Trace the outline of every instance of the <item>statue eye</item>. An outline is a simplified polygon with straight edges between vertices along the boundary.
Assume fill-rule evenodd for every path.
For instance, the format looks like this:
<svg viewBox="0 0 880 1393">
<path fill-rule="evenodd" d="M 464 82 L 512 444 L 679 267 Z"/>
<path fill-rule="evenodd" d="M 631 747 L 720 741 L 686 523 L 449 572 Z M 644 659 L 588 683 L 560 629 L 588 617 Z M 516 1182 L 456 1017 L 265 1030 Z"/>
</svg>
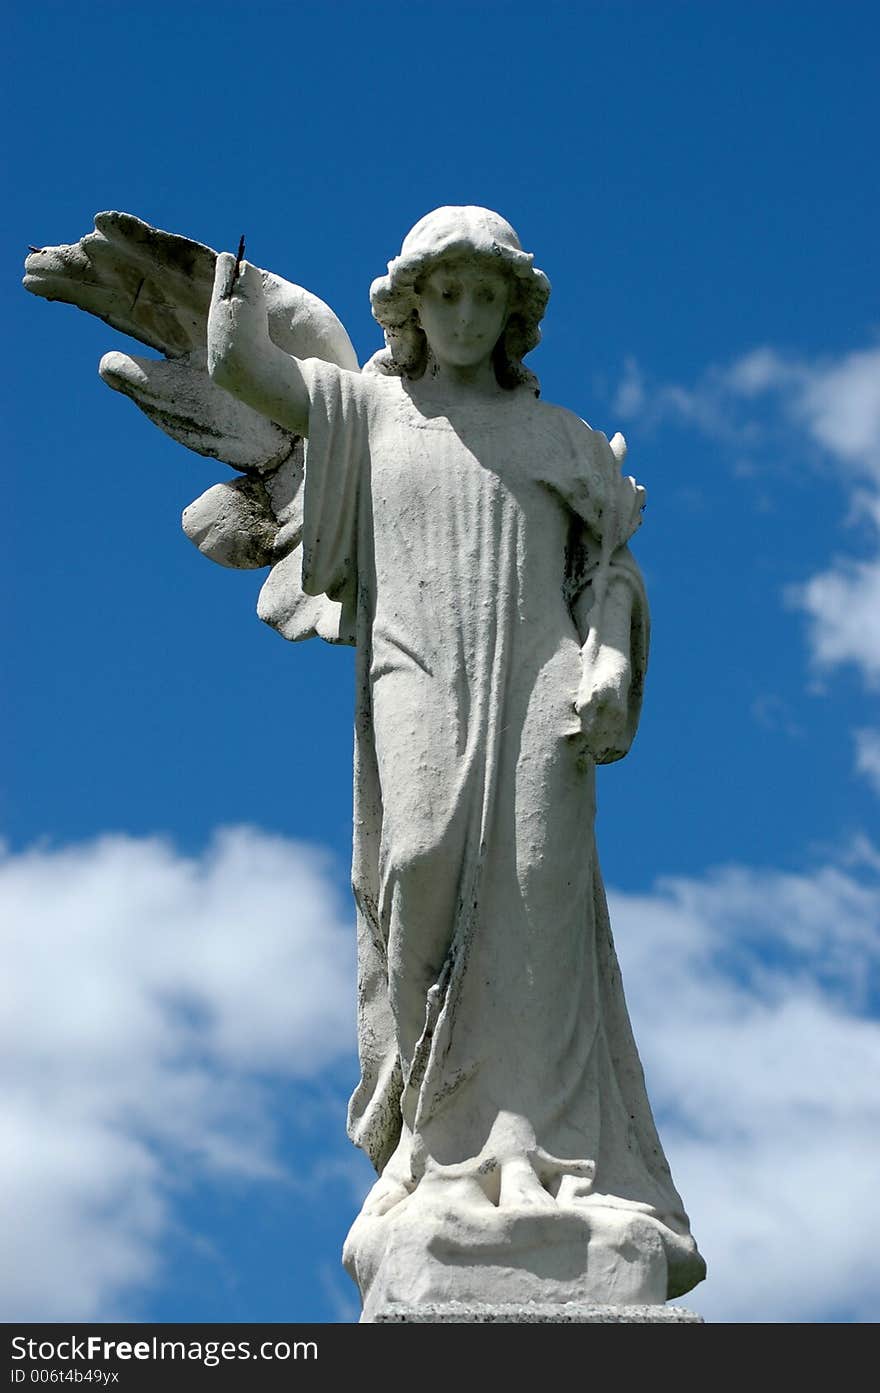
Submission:
<svg viewBox="0 0 880 1393">
<path fill-rule="evenodd" d="M 441 293 L 442 299 L 446 301 L 453 301 L 457 299 L 459 294 L 458 288 L 453 285 L 443 287 Z"/>
</svg>

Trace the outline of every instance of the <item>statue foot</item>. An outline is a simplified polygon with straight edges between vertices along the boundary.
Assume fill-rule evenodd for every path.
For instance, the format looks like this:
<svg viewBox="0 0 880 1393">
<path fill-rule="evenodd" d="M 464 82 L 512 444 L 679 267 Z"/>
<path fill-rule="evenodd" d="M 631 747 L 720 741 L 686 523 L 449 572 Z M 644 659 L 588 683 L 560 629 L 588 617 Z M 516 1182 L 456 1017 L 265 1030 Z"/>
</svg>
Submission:
<svg viewBox="0 0 880 1393">
<path fill-rule="evenodd" d="M 556 1200 L 543 1186 L 529 1159 L 519 1156 L 502 1162 L 499 1205 L 505 1209 L 528 1210 L 540 1209 L 553 1210 L 557 1208 Z"/>
<path fill-rule="evenodd" d="M 344 1265 L 360 1289 L 364 1307 L 362 1320 L 368 1323 L 390 1308 L 460 1302 L 476 1309 L 495 1303 L 563 1305 L 570 1302 L 662 1306 L 667 1296 L 669 1276 L 662 1226 L 649 1215 L 592 1204 L 562 1206 L 544 1189 L 535 1173 L 514 1168 L 501 1182 L 505 1198 L 493 1205 L 476 1177 L 430 1178 L 422 1181 L 405 1200 L 382 1214 L 364 1209 L 351 1229 L 343 1251 Z"/>
<path fill-rule="evenodd" d="M 408 1186 L 401 1181 L 392 1177 L 381 1176 L 368 1193 L 361 1210 L 361 1216 L 380 1216 L 385 1214 L 406 1198 L 411 1193 L 412 1185 Z"/>
</svg>

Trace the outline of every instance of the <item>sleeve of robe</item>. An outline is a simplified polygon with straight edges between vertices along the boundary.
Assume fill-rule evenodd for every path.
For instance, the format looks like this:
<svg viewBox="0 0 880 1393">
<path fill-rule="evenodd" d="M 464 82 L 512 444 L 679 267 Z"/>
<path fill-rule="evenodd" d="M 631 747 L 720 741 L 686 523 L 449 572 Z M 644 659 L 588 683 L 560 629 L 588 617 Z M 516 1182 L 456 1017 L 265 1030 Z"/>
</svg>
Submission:
<svg viewBox="0 0 880 1393">
<path fill-rule="evenodd" d="M 362 1078 L 349 1104 L 348 1131 L 353 1142 L 364 1149 L 380 1172 L 397 1143 L 401 1122 L 399 1101 L 402 1085 L 394 1019 L 388 992 L 388 969 L 385 947 L 375 909 L 378 898 L 378 860 L 383 811 L 373 737 L 368 673 L 370 666 L 368 623 L 371 596 L 358 596 L 358 578 L 371 573 L 370 426 L 379 408 L 384 379 L 340 369 L 318 359 L 301 363 L 310 399 L 310 407 L 303 504 L 302 589 L 307 595 L 324 594 L 341 603 L 356 633 L 357 659 L 354 772 L 354 833 L 352 883 L 357 907 L 358 1005 L 358 1048 Z"/>
<path fill-rule="evenodd" d="M 359 499 L 369 466 L 370 379 L 315 358 L 299 363 L 310 397 L 309 439 L 306 443 L 304 482 L 296 484 L 284 514 L 284 525 L 275 543 L 285 542 L 281 557 L 274 564 L 258 598 L 258 615 L 291 642 L 318 636 L 331 643 L 356 644 Z"/>
<path fill-rule="evenodd" d="M 549 452 L 545 481 L 573 511 L 573 525 L 566 565 L 566 592 L 583 648 L 585 663 L 604 643 L 603 626 L 604 599 L 613 585 L 624 583 L 630 592 L 631 610 L 629 657 L 631 674 L 625 741 L 617 759 L 628 751 L 639 723 L 648 657 L 650 630 L 649 610 L 642 573 L 627 544 L 641 523 L 646 491 L 632 478 L 621 474 L 619 465 L 608 450 L 606 439 L 572 413 L 558 408 L 553 417 L 557 447 Z"/>
<path fill-rule="evenodd" d="M 309 595 L 324 594 L 344 604 L 357 584 L 358 505 L 369 467 L 369 426 L 372 379 L 313 358 L 300 364 L 310 400 L 303 508 L 302 563 L 302 588 Z"/>
</svg>

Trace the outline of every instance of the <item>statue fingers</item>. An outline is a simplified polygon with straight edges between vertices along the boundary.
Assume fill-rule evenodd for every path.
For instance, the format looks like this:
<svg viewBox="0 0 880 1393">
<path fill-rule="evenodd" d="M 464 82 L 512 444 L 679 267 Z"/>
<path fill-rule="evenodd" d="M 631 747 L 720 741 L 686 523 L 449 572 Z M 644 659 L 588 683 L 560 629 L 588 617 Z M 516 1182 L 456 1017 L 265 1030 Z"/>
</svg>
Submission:
<svg viewBox="0 0 880 1393">
<path fill-rule="evenodd" d="M 243 302 L 251 307 L 265 309 L 265 295 L 263 281 L 263 273 L 257 267 L 245 260 L 240 261 L 232 253 L 225 252 L 217 254 L 212 305 L 218 300 Z"/>
<path fill-rule="evenodd" d="M 627 715 L 625 707 L 612 700 L 603 700 L 582 716 L 582 734 L 589 754 L 597 765 L 615 761 L 625 754 L 629 744 Z"/>
<path fill-rule="evenodd" d="M 217 256 L 215 266 L 213 300 L 230 298 L 236 264 L 236 257 L 230 252 L 220 252 Z"/>
<path fill-rule="evenodd" d="M 583 698 L 579 697 L 575 705 L 580 720 L 581 730 L 591 743 L 612 743 L 626 730 L 628 721 L 628 692 L 616 684 L 597 689 Z"/>
<path fill-rule="evenodd" d="M 233 293 L 239 296 L 248 303 L 255 306 L 264 306 L 265 300 L 263 273 L 258 268 L 244 259 L 239 264 L 238 273 L 233 284 Z"/>
</svg>

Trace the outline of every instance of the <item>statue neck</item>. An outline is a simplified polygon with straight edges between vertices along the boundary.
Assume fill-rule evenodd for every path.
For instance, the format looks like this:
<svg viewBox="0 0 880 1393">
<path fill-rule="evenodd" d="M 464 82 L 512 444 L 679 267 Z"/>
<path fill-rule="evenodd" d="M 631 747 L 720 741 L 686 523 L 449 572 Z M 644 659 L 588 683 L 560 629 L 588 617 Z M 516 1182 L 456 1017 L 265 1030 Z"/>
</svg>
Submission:
<svg viewBox="0 0 880 1393">
<path fill-rule="evenodd" d="M 427 367 L 419 383 L 424 390 L 446 396 L 469 396 L 492 397 L 501 394 L 503 390 L 498 383 L 491 356 L 476 364 L 464 366 L 440 361 L 429 351 Z"/>
</svg>

